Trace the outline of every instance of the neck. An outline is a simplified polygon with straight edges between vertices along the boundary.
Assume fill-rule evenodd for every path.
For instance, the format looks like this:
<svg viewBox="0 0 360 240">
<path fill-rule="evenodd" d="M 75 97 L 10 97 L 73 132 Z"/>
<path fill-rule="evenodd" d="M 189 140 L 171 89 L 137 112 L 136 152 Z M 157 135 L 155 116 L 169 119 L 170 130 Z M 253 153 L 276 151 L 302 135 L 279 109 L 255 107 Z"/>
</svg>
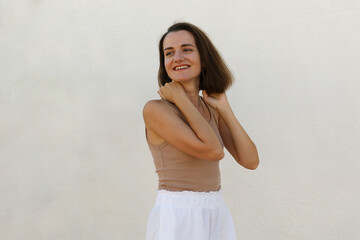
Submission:
<svg viewBox="0 0 360 240">
<path fill-rule="evenodd" d="M 196 108 L 199 108 L 200 104 L 199 93 L 199 81 L 188 81 L 186 82 L 181 82 L 182 85 L 184 89 L 186 94 L 190 100 Z"/>
</svg>

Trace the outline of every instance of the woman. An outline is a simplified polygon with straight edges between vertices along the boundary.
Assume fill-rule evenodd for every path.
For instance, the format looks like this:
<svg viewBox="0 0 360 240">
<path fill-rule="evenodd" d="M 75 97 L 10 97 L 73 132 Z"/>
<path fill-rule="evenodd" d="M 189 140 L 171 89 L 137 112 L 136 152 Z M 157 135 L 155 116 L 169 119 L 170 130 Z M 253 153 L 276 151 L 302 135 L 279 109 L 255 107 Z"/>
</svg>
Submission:
<svg viewBox="0 0 360 240">
<path fill-rule="evenodd" d="M 232 76 L 216 49 L 203 31 L 189 23 L 178 23 L 171 26 L 161 39 L 159 44 L 160 64 L 158 75 L 160 89 L 158 93 L 162 99 L 147 102 L 143 110 L 147 141 L 153 157 L 159 181 L 156 203 L 150 214 L 147 230 L 147 240 L 230 240 L 237 239 L 231 216 L 222 198 L 220 181 L 219 162 L 224 156 L 223 146 L 227 149 L 238 163 L 247 169 L 256 169 L 259 163 L 256 147 L 239 123 L 232 111 L 224 91 L 232 84 Z M 203 97 L 198 96 L 201 89 Z"/>
</svg>

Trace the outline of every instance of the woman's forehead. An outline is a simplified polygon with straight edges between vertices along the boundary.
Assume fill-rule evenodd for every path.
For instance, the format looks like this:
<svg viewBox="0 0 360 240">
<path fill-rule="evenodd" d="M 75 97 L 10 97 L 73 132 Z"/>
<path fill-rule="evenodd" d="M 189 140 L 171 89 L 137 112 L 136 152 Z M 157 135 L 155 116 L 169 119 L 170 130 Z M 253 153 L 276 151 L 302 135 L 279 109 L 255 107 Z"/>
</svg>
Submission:
<svg viewBox="0 0 360 240">
<path fill-rule="evenodd" d="M 185 30 L 178 30 L 180 31 L 172 32 L 168 33 L 164 40 L 163 45 L 163 49 L 179 47 L 185 44 L 190 44 L 196 47 L 195 40 L 192 34 L 189 32 Z"/>
</svg>

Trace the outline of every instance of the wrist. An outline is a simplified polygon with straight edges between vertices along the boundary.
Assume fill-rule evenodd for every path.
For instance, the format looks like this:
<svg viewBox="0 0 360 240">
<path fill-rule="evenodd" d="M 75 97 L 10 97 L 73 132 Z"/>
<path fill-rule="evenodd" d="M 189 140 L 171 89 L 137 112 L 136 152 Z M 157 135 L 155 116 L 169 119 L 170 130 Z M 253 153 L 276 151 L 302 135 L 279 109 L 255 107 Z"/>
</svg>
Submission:
<svg viewBox="0 0 360 240">
<path fill-rule="evenodd" d="M 186 101 L 187 100 L 189 100 L 186 94 L 183 94 L 179 95 L 174 98 L 174 102 L 177 106 L 182 103 Z"/>
<path fill-rule="evenodd" d="M 231 110 L 231 108 L 228 102 L 220 104 L 216 107 L 216 109 L 220 114 L 223 112 L 225 112 Z"/>
</svg>

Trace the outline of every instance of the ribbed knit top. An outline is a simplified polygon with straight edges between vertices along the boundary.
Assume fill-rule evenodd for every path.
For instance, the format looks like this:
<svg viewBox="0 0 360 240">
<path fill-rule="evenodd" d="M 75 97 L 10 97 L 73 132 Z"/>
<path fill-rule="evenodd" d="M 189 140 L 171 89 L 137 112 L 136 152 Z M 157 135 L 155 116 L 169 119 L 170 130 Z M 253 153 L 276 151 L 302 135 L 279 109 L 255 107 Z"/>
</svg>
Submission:
<svg viewBox="0 0 360 240">
<path fill-rule="evenodd" d="M 219 166 L 219 161 L 209 161 L 192 156 L 178 149 L 166 141 L 159 145 L 153 145 L 147 140 L 148 145 L 152 154 L 159 182 L 158 189 L 160 190 L 177 191 L 195 191 L 199 192 L 218 191 L 221 186 L 221 182 Z M 210 113 L 210 119 L 209 124 L 213 129 L 221 144 L 223 147 L 223 142 L 218 129 L 218 124 L 213 111 L 215 111 L 211 106 L 207 105 L 203 99 L 201 98 Z M 162 100 L 163 104 L 169 108 L 169 111 L 175 111 L 182 120 L 187 124 L 188 124 L 185 118 L 179 109 L 173 104 L 165 100 Z"/>
</svg>

